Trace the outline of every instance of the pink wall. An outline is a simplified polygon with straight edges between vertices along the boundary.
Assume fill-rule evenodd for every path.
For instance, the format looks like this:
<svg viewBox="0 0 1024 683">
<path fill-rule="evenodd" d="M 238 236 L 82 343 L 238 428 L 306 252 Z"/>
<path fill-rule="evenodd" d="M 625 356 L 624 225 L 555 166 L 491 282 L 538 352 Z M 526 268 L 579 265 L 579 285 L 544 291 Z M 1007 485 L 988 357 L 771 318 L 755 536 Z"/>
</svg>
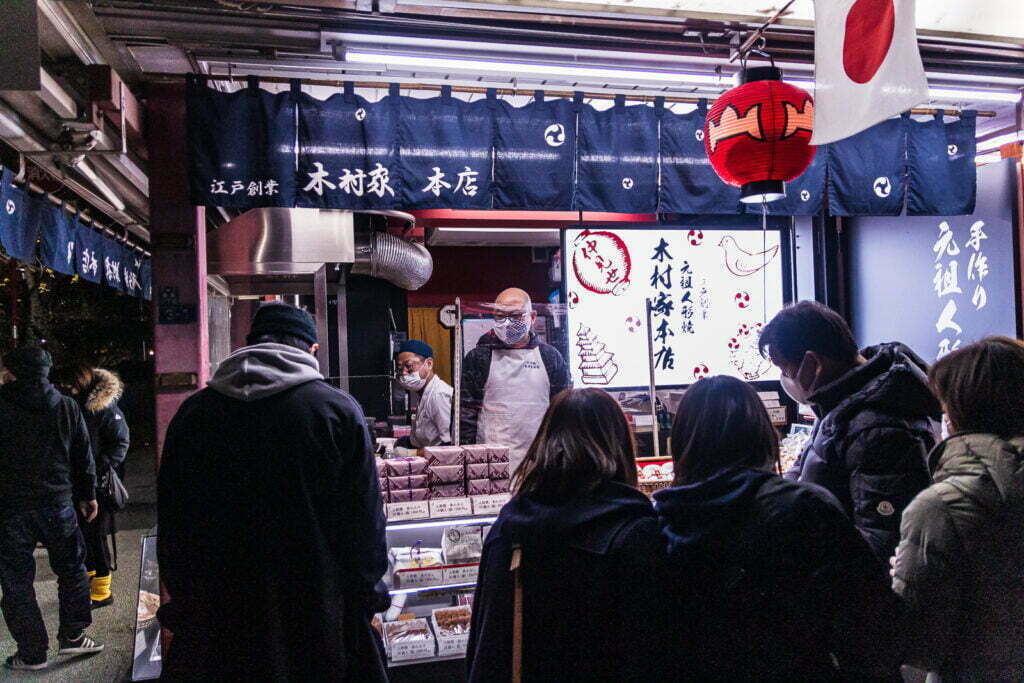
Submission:
<svg viewBox="0 0 1024 683">
<path fill-rule="evenodd" d="M 519 287 L 526 290 L 536 302 L 546 302 L 548 294 L 547 276 L 548 265 L 531 263 L 531 252 L 530 248 L 490 247 L 436 247 L 429 249 L 434 261 L 434 272 L 427 284 L 419 290 L 407 293 L 409 307 L 424 306 L 439 306 L 452 303 L 457 295 L 464 301 L 492 301 L 504 288 Z"/>
<path fill-rule="evenodd" d="M 209 368 L 206 281 L 205 209 L 193 205 L 189 199 L 185 137 L 185 84 L 154 84 L 149 87 L 146 114 L 147 145 L 149 154 L 151 239 L 153 284 L 155 372 L 157 376 L 156 406 L 157 457 L 158 463 L 167 426 L 181 404 L 193 390 L 161 389 L 160 376 L 169 373 L 196 373 L 199 387 L 206 386 Z M 159 300 L 161 290 L 166 287 L 177 287 L 180 303 L 196 305 L 197 321 L 191 324 L 163 325 L 159 323 Z"/>
</svg>

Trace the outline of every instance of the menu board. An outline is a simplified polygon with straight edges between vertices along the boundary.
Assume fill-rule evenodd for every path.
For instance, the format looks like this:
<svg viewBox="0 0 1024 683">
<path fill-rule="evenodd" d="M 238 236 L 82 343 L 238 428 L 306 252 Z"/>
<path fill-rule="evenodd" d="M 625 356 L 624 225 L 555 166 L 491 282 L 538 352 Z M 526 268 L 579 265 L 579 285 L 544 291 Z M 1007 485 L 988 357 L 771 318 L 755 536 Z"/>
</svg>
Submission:
<svg viewBox="0 0 1024 683">
<path fill-rule="evenodd" d="M 640 228 L 583 227 L 564 230 L 563 256 L 568 314 L 569 359 L 574 385 L 619 388 L 648 386 L 649 376 L 646 301 L 652 302 L 653 363 L 658 387 L 686 385 L 709 375 L 725 374 L 749 381 L 777 380 L 780 374 L 757 350 L 759 331 L 785 304 L 784 262 L 788 262 L 781 230 L 659 225 Z"/>
</svg>

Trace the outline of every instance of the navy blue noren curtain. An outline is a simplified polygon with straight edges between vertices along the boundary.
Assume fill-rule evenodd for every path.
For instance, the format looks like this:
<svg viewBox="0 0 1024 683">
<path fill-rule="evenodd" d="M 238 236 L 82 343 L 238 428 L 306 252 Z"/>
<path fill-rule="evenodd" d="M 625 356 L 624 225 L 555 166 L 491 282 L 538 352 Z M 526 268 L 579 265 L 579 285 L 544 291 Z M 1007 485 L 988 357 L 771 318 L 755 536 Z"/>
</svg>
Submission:
<svg viewBox="0 0 1024 683">
<path fill-rule="evenodd" d="M 398 171 L 398 97 L 395 93 L 374 104 L 354 94 L 350 83 L 345 83 L 345 91 L 322 101 L 305 94 L 298 95 L 298 124 L 299 158 L 296 206 L 341 209 L 388 209 L 401 207 L 401 175 Z"/>
<path fill-rule="evenodd" d="M 37 232 L 43 213 L 49 203 L 45 198 L 33 196 L 24 189 L 17 187 L 13 184 L 13 176 L 9 169 L 5 168 L 0 176 L 0 242 L 7 254 L 13 258 L 30 263 L 35 261 Z"/>
<path fill-rule="evenodd" d="M 517 108 L 504 101 L 495 101 L 495 163 L 494 208 L 514 210 L 572 210 L 575 185 L 576 139 L 576 112 L 573 103 L 567 99 L 544 100 L 540 96 L 531 103 Z"/>
<path fill-rule="evenodd" d="M 906 193 L 906 141 L 907 117 L 901 117 L 884 121 L 860 133 L 829 145 L 828 171 L 829 210 L 832 215 L 842 216 L 859 215 L 898 215 L 902 212 Z"/>
<path fill-rule="evenodd" d="M 681 115 L 665 110 L 661 118 L 660 150 L 661 154 L 660 212 L 699 215 L 741 213 L 740 189 L 727 185 L 715 172 L 707 156 L 703 140 L 707 106 L 706 100 L 702 100 L 694 111 Z"/>
<path fill-rule="evenodd" d="M 82 279 L 95 283 L 100 283 L 105 275 L 104 264 L 106 240 L 102 235 L 89 227 L 76 220 L 77 233 L 75 246 L 76 272 Z"/>
<path fill-rule="evenodd" d="M 43 212 L 40 230 L 40 259 L 44 266 L 62 274 L 69 275 L 75 275 L 75 245 L 77 233 L 75 219 L 61 207 L 53 206 L 50 210 Z"/>
<path fill-rule="evenodd" d="M 579 139 L 578 180 L 576 209 L 633 213 L 654 213 L 657 208 L 658 189 L 657 184 L 658 128 L 654 108 L 646 105 L 624 106 L 624 98 L 617 98 L 614 107 L 600 112 L 589 106 L 579 106 Z"/>
<path fill-rule="evenodd" d="M 400 143 L 399 162 L 402 179 L 400 205 L 407 209 L 491 209 L 492 153 L 494 139 L 492 102 L 486 99 L 470 103 L 451 97 L 450 90 L 444 90 L 440 97 L 426 99 L 400 98 L 399 139 Z"/>
<path fill-rule="evenodd" d="M 295 88 L 289 92 L 274 94 L 259 88 L 256 79 L 250 80 L 249 86 L 234 93 L 222 93 L 208 87 L 201 77 L 189 79 L 187 127 L 190 171 L 190 191 L 194 204 L 243 208 L 273 206 L 295 206 L 296 162 Z"/>
<path fill-rule="evenodd" d="M 941 111 L 930 121 L 908 121 L 908 144 L 909 180 L 907 207 L 907 215 L 927 215 L 950 216 L 974 213 L 976 193 L 976 111 L 962 111 L 960 118 L 947 124 L 943 124 L 943 115 Z"/>
</svg>

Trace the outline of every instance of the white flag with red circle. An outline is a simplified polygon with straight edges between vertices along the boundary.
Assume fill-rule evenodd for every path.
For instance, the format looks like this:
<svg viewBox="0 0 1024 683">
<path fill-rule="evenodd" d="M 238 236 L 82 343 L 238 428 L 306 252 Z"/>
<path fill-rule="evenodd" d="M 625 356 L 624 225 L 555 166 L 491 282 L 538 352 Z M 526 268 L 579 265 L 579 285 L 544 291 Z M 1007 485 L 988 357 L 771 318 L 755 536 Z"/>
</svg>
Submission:
<svg viewBox="0 0 1024 683">
<path fill-rule="evenodd" d="M 915 23 L 915 0 L 815 0 L 815 117 L 811 145 L 820 145 L 840 140 L 862 131 L 881 121 L 910 109 L 928 99 L 928 86 L 917 43 Z"/>
</svg>

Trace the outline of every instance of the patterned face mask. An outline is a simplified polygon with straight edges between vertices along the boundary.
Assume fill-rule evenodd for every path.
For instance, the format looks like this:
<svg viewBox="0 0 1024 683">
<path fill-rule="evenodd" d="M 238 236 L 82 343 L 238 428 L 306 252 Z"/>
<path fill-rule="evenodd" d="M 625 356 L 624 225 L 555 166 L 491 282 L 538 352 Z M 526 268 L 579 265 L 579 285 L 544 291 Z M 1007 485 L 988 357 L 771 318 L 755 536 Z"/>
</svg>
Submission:
<svg viewBox="0 0 1024 683">
<path fill-rule="evenodd" d="M 507 318 L 502 321 L 496 321 L 494 325 L 494 331 L 496 335 L 504 344 L 509 345 L 515 344 L 524 338 L 529 330 L 529 324 L 527 316 L 523 316 L 519 321 L 512 318 Z"/>
</svg>

